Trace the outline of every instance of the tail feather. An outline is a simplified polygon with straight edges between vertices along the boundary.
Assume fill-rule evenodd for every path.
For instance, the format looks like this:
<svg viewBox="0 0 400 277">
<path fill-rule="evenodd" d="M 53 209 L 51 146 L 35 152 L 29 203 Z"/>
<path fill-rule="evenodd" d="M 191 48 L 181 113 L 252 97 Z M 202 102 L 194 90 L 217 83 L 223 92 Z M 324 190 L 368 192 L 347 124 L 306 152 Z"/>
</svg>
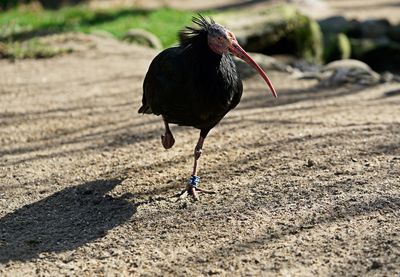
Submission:
<svg viewBox="0 0 400 277">
<path fill-rule="evenodd" d="M 147 114 L 151 114 L 152 112 L 150 107 L 146 105 L 143 105 L 143 106 L 139 108 L 138 113 Z"/>
</svg>

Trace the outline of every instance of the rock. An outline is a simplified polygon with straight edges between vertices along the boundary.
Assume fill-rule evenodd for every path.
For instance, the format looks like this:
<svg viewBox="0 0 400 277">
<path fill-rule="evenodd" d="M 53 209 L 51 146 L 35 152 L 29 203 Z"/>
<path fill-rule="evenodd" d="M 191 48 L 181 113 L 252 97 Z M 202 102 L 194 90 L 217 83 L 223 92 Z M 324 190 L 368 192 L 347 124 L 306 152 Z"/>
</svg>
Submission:
<svg viewBox="0 0 400 277">
<path fill-rule="evenodd" d="M 162 45 L 159 39 L 153 34 L 149 32 L 142 29 L 131 29 L 127 31 L 123 37 L 123 40 L 133 43 L 136 43 L 145 46 L 157 49 L 162 49 Z"/>
<path fill-rule="evenodd" d="M 362 60 L 367 63 L 376 70 L 381 71 L 394 71 L 398 72 L 400 69 L 400 43 L 390 43 L 388 44 L 381 45 L 374 49 L 364 54 Z"/>
<path fill-rule="evenodd" d="M 330 36 L 336 34 L 342 33 L 349 37 L 356 38 L 362 38 L 362 25 L 363 23 L 355 19 L 351 20 L 347 20 L 344 16 L 335 16 L 329 18 L 318 21 L 322 32 L 326 36 Z"/>
<path fill-rule="evenodd" d="M 322 69 L 320 77 L 320 85 L 327 87 L 340 85 L 342 84 L 349 83 L 363 85 L 372 85 L 380 83 L 380 75 L 374 71 L 366 64 L 360 61 L 348 59 L 349 60 L 345 60 L 335 61 L 328 64 Z"/>
<path fill-rule="evenodd" d="M 249 54 L 260 66 L 262 68 L 265 70 L 269 70 L 282 72 L 293 73 L 294 69 L 290 66 L 272 57 L 263 54 L 257 53 L 249 53 Z M 242 78 L 247 78 L 252 76 L 256 74 L 258 74 L 255 70 L 242 60 L 235 57 L 235 62 L 237 66 L 239 72 Z"/>
<path fill-rule="evenodd" d="M 321 65 L 316 65 L 318 64 L 308 62 L 303 60 L 302 60 L 297 59 L 290 62 L 290 66 L 291 66 L 295 69 L 297 69 L 302 72 L 319 72 L 321 69 Z"/>
<path fill-rule="evenodd" d="M 400 71 L 400 43 L 393 42 L 386 38 L 382 38 L 380 39 L 350 39 L 352 50 L 352 57 L 363 61 L 370 65 L 370 66 L 376 70 L 383 71 Z"/>
<path fill-rule="evenodd" d="M 306 16 L 301 14 L 292 5 L 284 5 L 273 8 L 255 10 L 253 9 L 246 9 L 239 11 L 222 13 L 215 16 L 215 20 L 220 23 L 229 27 L 230 30 L 234 32 L 240 44 L 248 51 L 269 54 L 286 54 L 284 53 L 294 54 L 298 57 L 303 58 L 315 62 L 320 62 L 322 58 L 322 35 L 318 23 Z"/>
<path fill-rule="evenodd" d="M 364 24 L 356 19 L 353 19 L 349 21 L 349 27 L 346 31 L 345 33 L 348 37 L 355 38 L 362 38 L 362 24 Z"/>
<path fill-rule="evenodd" d="M 349 38 L 343 33 L 338 33 L 340 34 L 332 34 L 325 36 L 324 59 L 325 62 L 330 62 L 336 60 L 345 59 L 349 59 L 351 55 L 351 46 Z"/>
<path fill-rule="evenodd" d="M 329 33 L 347 33 L 352 27 L 352 25 L 345 17 L 341 16 L 334 16 L 318 21 L 318 22 L 320 26 L 321 30 L 324 34 Z"/>
<path fill-rule="evenodd" d="M 311 167 L 316 165 L 316 162 L 314 161 L 315 160 L 309 159 L 308 158 L 306 166 L 309 167 Z"/>
<path fill-rule="evenodd" d="M 305 16 L 300 17 L 300 22 L 302 22 L 298 28 L 293 31 L 293 33 L 288 35 L 289 38 L 292 37 L 295 43 L 296 47 L 296 53 L 298 57 L 302 57 L 307 61 L 311 61 L 317 63 L 322 62 L 323 48 L 323 36 L 319 26 L 317 22 Z"/>
<path fill-rule="evenodd" d="M 352 52 L 352 57 L 356 59 L 362 59 L 363 55 L 369 51 L 374 50 L 372 49 L 376 48 L 379 42 L 371 39 L 357 39 L 351 38 L 350 41 Z"/>
<path fill-rule="evenodd" d="M 395 25 L 397 26 L 391 26 L 390 30 L 389 28 L 389 32 L 388 34 L 389 38 L 395 42 L 396 42 L 400 43 L 400 25 Z"/>
<path fill-rule="evenodd" d="M 322 71 L 328 71 L 340 69 L 345 68 L 357 68 L 365 71 L 371 70 L 369 66 L 366 64 L 360 61 L 356 60 L 348 59 L 349 60 L 335 61 L 328 64 L 323 67 Z"/>
<path fill-rule="evenodd" d="M 361 36 L 364 38 L 377 38 L 386 37 L 388 34 L 391 26 L 390 22 L 386 19 L 381 19 L 377 20 L 368 20 L 364 21 L 361 25 Z"/>
<path fill-rule="evenodd" d="M 375 270 L 381 268 L 383 265 L 381 261 L 375 260 L 374 260 L 368 269 L 369 270 Z"/>
</svg>

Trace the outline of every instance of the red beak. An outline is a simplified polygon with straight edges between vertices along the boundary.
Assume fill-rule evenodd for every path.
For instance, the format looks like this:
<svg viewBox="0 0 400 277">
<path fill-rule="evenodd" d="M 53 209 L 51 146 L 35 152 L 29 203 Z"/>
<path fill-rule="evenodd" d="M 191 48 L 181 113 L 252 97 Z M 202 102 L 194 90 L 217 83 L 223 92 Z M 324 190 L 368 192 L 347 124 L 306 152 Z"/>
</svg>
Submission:
<svg viewBox="0 0 400 277">
<path fill-rule="evenodd" d="M 232 37 L 231 44 L 229 47 L 230 52 L 237 57 L 241 59 L 258 71 L 258 72 L 262 77 L 265 81 L 269 87 L 274 97 L 277 97 L 277 94 L 272 84 L 272 83 L 266 74 L 261 68 L 246 52 L 238 43 L 234 37 L 232 39 Z"/>
</svg>

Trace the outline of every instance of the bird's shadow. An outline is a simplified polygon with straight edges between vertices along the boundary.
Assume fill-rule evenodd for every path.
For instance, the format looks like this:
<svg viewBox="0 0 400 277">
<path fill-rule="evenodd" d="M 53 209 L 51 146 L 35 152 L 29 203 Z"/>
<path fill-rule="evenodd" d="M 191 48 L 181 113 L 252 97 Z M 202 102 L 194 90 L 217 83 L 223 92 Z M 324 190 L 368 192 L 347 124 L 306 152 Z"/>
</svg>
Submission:
<svg viewBox="0 0 400 277">
<path fill-rule="evenodd" d="M 5 216 L 0 219 L 0 263 L 6 263 L 13 260 L 25 261 L 37 258 L 41 252 L 61 252 L 73 249 L 106 235 L 107 231 L 127 221 L 136 211 L 137 205 L 131 203 L 123 197 L 115 198 L 106 194 L 122 182 L 122 180 L 112 179 L 110 180 L 98 180 L 84 183 L 77 186 L 66 188 L 39 201 L 25 206 Z"/>
</svg>

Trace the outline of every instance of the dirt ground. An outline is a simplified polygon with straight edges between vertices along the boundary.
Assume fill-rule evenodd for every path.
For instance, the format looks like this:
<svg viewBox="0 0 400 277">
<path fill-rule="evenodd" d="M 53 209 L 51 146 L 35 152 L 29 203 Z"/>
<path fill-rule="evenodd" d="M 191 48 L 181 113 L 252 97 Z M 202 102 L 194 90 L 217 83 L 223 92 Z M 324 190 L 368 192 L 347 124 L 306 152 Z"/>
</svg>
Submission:
<svg viewBox="0 0 400 277">
<path fill-rule="evenodd" d="M 206 141 L 200 171 L 203 187 L 219 192 L 212 196 L 203 196 L 200 202 L 172 197 L 184 187 L 191 170 L 193 149 L 199 133 L 192 128 L 172 127 L 177 143 L 170 151 L 163 150 L 160 141 L 163 125 L 159 117 L 136 114 L 141 100 L 141 85 L 149 63 L 156 53 L 151 50 L 104 39 L 82 36 L 52 38 L 60 44 L 73 46 L 75 53 L 47 60 L 0 61 L 0 276 L 52 276 L 63 275 L 88 276 L 141 275 L 146 276 L 219 275 L 310 276 L 321 275 L 395 276 L 400 274 L 400 84 L 386 84 L 366 88 L 353 86 L 319 89 L 314 81 L 296 80 L 287 74 L 271 71 L 270 76 L 278 90 L 279 98 L 273 100 L 262 80 L 257 76 L 244 80 L 245 92 L 241 104 L 212 131 Z"/>
</svg>

